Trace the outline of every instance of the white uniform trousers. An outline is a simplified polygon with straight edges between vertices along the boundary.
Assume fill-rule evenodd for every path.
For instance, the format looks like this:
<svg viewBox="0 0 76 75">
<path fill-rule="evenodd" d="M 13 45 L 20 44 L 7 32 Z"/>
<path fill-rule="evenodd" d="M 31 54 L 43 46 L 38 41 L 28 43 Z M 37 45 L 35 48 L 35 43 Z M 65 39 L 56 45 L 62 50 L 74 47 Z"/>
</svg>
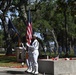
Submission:
<svg viewBox="0 0 76 75">
<path fill-rule="evenodd" d="M 34 50 L 32 53 L 33 55 L 32 60 L 33 64 L 32 62 L 32 67 L 33 71 L 38 72 L 38 58 L 39 54 L 38 50 Z"/>
</svg>

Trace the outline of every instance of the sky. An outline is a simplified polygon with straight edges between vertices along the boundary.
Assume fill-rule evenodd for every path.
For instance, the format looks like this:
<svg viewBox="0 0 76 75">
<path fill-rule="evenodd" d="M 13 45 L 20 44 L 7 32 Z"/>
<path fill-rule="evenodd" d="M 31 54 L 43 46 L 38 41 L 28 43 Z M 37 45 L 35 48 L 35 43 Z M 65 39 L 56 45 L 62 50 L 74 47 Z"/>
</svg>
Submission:
<svg viewBox="0 0 76 75">
<path fill-rule="evenodd" d="M 33 2 L 37 1 L 35 0 L 29 0 L 27 1 Z M 39 2 L 41 0 L 36 0 Z"/>
<path fill-rule="evenodd" d="M 0 26 L 0 31 L 1 29 L 1 24 Z M 1 23 L 1 18 L 0 21 Z"/>
<path fill-rule="evenodd" d="M 3 13 L 0 9 L 0 14 L 2 14 Z M 0 26 L 0 31 L 1 29 L 1 24 Z M 1 23 L 1 18 L 0 21 Z"/>
<path fill-rule="evenodd" d="M 27 0 L 32 4 L 36 1 L 36 0 Z M 38 2 L 41 0 L 37 0 L 37 3 Z"/>
<path fill-rule="evenodd" d="M 0 25 L 0 29 L 1 31 L 1 27 Z"/>
</svg>

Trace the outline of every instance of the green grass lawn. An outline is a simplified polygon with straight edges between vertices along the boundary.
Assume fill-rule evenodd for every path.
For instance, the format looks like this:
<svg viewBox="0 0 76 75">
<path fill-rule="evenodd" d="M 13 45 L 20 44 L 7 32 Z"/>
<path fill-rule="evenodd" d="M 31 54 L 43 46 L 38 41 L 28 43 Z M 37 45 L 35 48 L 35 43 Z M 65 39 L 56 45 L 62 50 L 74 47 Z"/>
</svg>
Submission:
<svg viewBox="0 0 76 75">
<path fill-rule="evenodd" d="M 21 63 L 17 62 L 16 57 L 17 56 L 5 56 L 4 54 L 0 54 L 0 67 L 16 67 L 21 66 Z M 25 65 L 26 65 L 26 64 L 25 63 Z"/>
<path fill-rule="evenodd" d="M 0 67 L 8 67 L 17 66 L 21 66 L 21 63 L 17 62 L 16 56 L 7 56 L 4 54 L 0 54 Z M 46 56 L 47 55 L 51 57 L 49 58 L 54 57 L 55 57 L 59 54 L 58 53 L 56 54 L 55 55 L 53 51 L 50 55 L 50 52 L 46 52 Z M 72 49 L 70 53 L 68 56 L 69 57 L 76 57 L 74 55 L 74 51 Z M 60 58 L 64 58 L 65 55 L 62 51 L 62 55 L 61 53 Z M 45 54 L 42 50 L 41 54 L 44 55 L 45 55 Z M 26 66 L 26 63 L 25 64 Z"/>
<path fill-rule="evenodd" d="M 46 53 L 46 55 L 50 56 L 51 57 L 56 57 L 58 55 L 58 51 L 56 54 L 53 52 L 50 53 L 48 50 Z M 68 57 L 75 57 L 74 52 L 73 50 L 70 50 L 70 54 L 69 52 Z M 65 57 L 65 53 L 63 51 L 62 54 L 61 53 L 60 58 L 64 58 Z M 44 55 L 45 55 L 45 54 L 42 50 L 41 54 Z"/>
<path fill-rule="evenodd" d="M 0 54 L 0 63 L 7 63 L 12 62 L 16 62 L 16 56 L 8 56 Z"/>
</svg>

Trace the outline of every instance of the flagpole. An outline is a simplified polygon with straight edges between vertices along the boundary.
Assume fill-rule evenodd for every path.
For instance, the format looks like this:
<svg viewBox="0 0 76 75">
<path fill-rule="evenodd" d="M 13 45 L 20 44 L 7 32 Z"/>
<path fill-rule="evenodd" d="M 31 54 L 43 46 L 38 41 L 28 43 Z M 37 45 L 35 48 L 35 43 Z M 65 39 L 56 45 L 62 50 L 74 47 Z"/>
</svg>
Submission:
<svg viewBox="0 0 76 75">
<path fill-rule="evenodd" d="M 29 45 L 31 43 L 32 35 L 32 26 L 31 19 L 30 6 L 30 0 L 29 0 L 28 4 L 29 2 L 29 4 L 27 16 L 27 22 L 26 35 L 26 41 L 28 41 Z"/>
</svg>

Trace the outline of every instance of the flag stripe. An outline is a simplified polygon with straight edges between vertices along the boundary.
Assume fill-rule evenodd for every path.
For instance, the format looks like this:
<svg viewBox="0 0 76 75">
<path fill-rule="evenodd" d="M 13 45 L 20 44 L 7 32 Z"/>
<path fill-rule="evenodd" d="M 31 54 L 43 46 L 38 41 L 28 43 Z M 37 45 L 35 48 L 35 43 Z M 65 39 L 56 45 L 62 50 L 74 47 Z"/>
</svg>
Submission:
<svg viewBox="0 0 76 75">
<path fill-rule="evenodd" d="M 26 34 L 26 40 L 27 38 L 29 45 L 31 43 L 32 35 L 32 26 L 30 14 L 30 9 L 29 11 L 28 14 L 29 12 L 28 17 L 28 23 L 27 27 L 26 31 L 27 29 Z"/>
<path fill-rule="evenodd" d="M 27 27 L 26 31 L 27 29 L 26 34 L 26 40 L 27 38 L 29 45 L 31 43 L 32 35 L 32 29 L 31 16 L 30 10 L 29 8 L 28 15 L 28 19 L 27 23 L 28 21 L 27 26 Z"/>
</svg>

